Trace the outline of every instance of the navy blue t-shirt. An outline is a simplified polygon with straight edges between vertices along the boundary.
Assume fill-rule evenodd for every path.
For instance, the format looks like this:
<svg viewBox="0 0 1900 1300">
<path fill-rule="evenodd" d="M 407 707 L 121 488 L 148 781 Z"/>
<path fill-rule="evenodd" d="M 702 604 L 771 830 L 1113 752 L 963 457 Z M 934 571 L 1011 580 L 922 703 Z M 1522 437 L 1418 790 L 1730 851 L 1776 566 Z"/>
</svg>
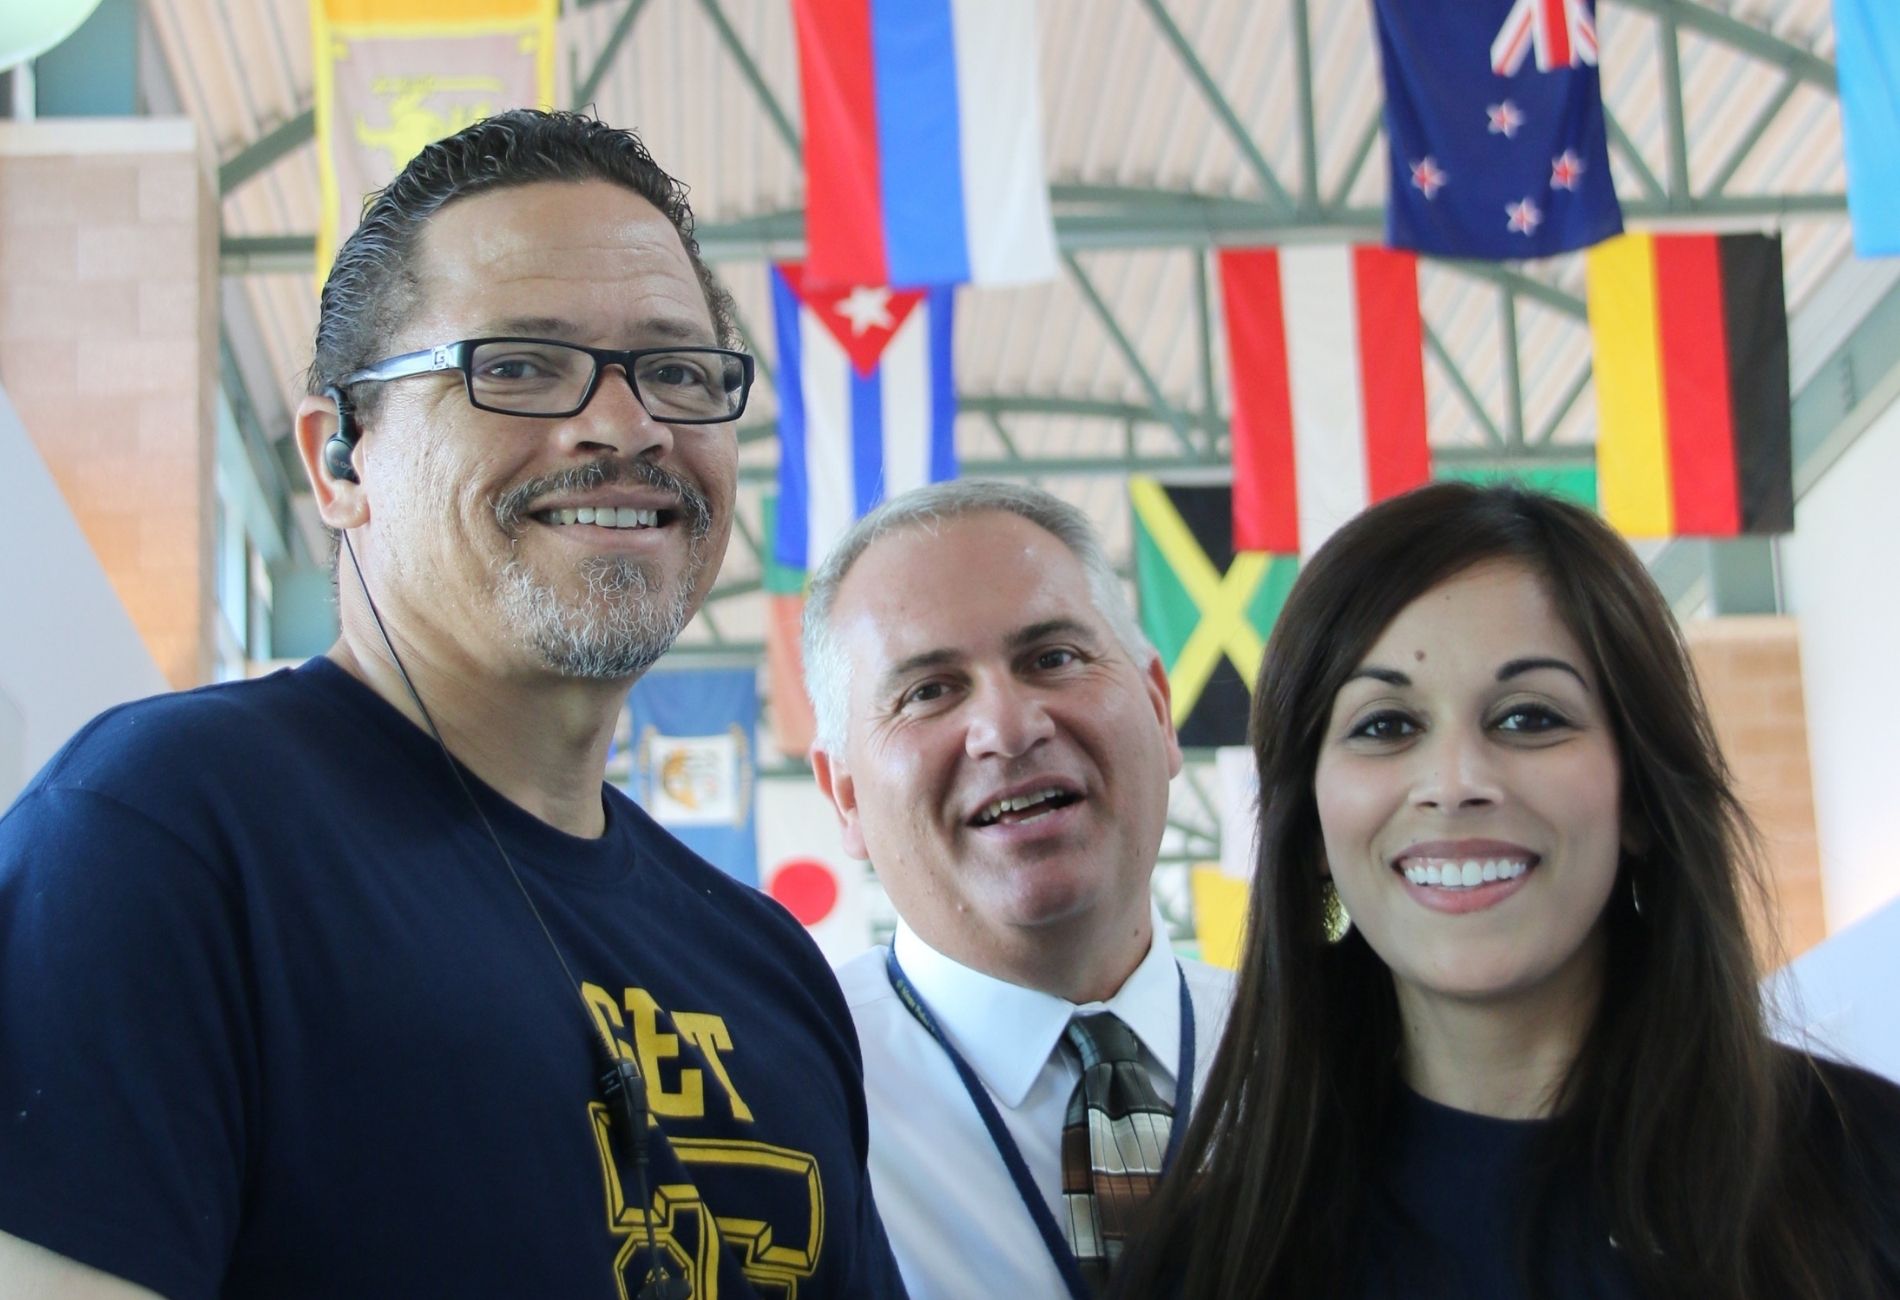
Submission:
<svg viewBox="0 0 1900 1300">
<path fill-rule="evenodd" d="M 1381 1174 L 1370 1189 L 1356 1283 L 1347 1292 L 1364 1300 L 1528 1300 L 1534 1276 L 1546 1300 L 1636 1300 L 1642 1294 L 1602 1215 L 1592 1210 L 1580 1179 L 1556 1180 L 1545 1221 L 1550 1227 L 1527 1259 L 1524 1230 L 1532 1163 L 1548 1122 L 1498 1119 L 1451 1109 L 1402 1088 L 1383 1143 Z M 1799 1081 L 1796 1131 L 1789 1136 L 1837 1178 L 1855 1218 L 1849 1229 L 1866 1247 L 1876 1295 L 1900 1295 L 1900 1086 L 1860 1069 L 1788 1051 Z"/>
<path fill-rule="evenodd" d="M 0 822 L 0 1229 L 172 1297 L 545 1296 L 614 1298 L 636 1292 L 647 1271 L 646 1216 L 671 1267 L 702 1296 L 886 1297 L 904 1294 L 869 1193 L 860 1059 L 847 1009 L 815 945 L 780 907 L 701 862 L 615 790 L 604 790 L 607 830 L 594 841 L 564 835 L 467 777 L 573 973 L 571 984 L 433 741 L 334 664 L 320 659 L 267 678 L 144 701 L 103 714 L 52 760 Z M 605 1058 L 599 1029 L 642 1066 L 656 1118 L 645 1206 L 596 1084 Z"/>
<path fill-rule="evenodd" d="M 1383 1175 L 1370 1189 L 1360 1280 L 1352 1293 L 1370 1300 L 1410 1300 L 1414 1297 L 1455 1297 L 1459 1300 L 1523 1300 L 1527 1295 L 1520 1245 L 1528 1170 L 1545 1122 L 1496 1119 L 1443 1106 L 1401 1087 L 1385 1139 Z M 1572 1232 L 1563 1259 L 1545 1255 L 1535 1262 L 1551 1300 L 1638 1300 L 1635 1283 L 1604 1228 Z M 1572 1227 L 1590 1222 L 1586 1208 L 1572 1202 L 1559 1207 L 1557 1221 Z"/>
</svg>

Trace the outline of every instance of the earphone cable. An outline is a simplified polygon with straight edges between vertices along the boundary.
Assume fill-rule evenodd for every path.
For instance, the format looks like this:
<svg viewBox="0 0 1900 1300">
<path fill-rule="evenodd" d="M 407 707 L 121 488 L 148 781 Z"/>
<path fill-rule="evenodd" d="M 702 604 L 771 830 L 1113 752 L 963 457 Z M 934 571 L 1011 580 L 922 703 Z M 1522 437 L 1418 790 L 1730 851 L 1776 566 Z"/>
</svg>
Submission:
<svg viewBox="0 0 1900 1300">
<path fill-rule="evenodd" d="M 658 1251 L 654 1231 L 652 1197 L 648 1183 L 647 1112 L 645 1081 L 636 1063 L 623 1055 L 583 1000 L 583 1011 L 605 1050 L 610 1069 L 602 1081 L 611 1101 L 617 1093 L 628 1129 L 640 1194 L 649 1257 L 657 1273 L 655 1297 L 690 1294 L 664 1290 L 673 1282 Z M 462 792 L 477 817 L 560 966 L 569 986 L 579 997 L 579 983 L 485 811 L 449 748 L 399 655 L 369 589 L 347 529 L 339 531 L 361 591 L 383 643 L 403 683 Z"/>
</svg>

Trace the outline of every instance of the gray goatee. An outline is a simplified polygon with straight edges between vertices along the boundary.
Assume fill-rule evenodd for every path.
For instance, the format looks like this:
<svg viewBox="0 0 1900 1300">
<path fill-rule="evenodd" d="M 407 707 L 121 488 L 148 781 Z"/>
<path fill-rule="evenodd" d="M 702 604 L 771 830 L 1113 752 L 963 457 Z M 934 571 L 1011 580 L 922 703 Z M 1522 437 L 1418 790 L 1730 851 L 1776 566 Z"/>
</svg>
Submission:
<svg viewBox="0 0 1900 1300">
<path fill-rule="evenodd" d="M 538 578 L 515 555 L 496 576 L 503 617 L 520 629 L 551 670 L 568 677 L 615 680 L 644 673 L 669 649 L 692 615 L 691 599 L 707 562 L 705 543 L 712 526 L 711 508 L 702 494 L 684 479 L 648 462 L 607 458 L 518 486 L 494 503 L 497 523 L 517 539 L 534 502 L 551 495 L 588 491 L 604 486 L 637 483 L 675 494 L 689 542 L 686 563 L 671 590 L 663 590 L 649 563 L 622 557 L 596 555 L 578 568 L 587 590 L 578 601 L 564 601 L 556 589 Z"/>
</svg>

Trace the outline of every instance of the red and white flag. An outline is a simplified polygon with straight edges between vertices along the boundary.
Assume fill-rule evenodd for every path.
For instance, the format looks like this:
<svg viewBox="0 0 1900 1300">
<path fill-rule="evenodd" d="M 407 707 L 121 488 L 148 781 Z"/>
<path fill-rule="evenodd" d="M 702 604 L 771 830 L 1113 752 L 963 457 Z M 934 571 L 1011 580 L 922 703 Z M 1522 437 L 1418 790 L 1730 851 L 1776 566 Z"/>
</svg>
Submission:
<svg viewBox="0 0 1900 1300">
<path fill-rule="evenodd" d="M 1233 401 L 1234 545 L 1236 550 L 1310 555 L 1332 532 L 1364 507 L 1430 480 L 1416 255 L 1377 247 L 1321 246 L 1296 248 L 1223 250 L 1218 254 Z"/>
</svg>

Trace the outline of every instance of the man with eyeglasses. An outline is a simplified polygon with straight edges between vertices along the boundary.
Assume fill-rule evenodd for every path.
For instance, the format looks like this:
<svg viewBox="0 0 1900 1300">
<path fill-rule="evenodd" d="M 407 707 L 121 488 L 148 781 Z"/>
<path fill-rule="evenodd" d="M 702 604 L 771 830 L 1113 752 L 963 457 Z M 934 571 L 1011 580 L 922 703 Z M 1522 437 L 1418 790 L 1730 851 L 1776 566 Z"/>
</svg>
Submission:
<svg viewBox="0 0 1900 1300">
<path fill-rule="evenodd" d="M 0 822 L 0 1296 L 219 1296 L 900 1297 L 903 1291 L 869 1192 L 860 1060 L 847 1009 L 815 946 L 782 910 L 695 858 L 602 779 L 614 723 L 630 682 L 659 659 L 708 594 L 728 541 L 737 477 L 735 425 L 753 382 L 753 359 L 734 349 L 730 304 L 699 258 L 683 193 L 632 135 L 576 115 L 512 111 L 428 147 L 371 204 L 328 275 L 297 439 L 322 519 L 339 535 L 339 641 L 324 657 L 266 678 L 142 702 L 103 714 L 52 760 Z"/>
</svg>

